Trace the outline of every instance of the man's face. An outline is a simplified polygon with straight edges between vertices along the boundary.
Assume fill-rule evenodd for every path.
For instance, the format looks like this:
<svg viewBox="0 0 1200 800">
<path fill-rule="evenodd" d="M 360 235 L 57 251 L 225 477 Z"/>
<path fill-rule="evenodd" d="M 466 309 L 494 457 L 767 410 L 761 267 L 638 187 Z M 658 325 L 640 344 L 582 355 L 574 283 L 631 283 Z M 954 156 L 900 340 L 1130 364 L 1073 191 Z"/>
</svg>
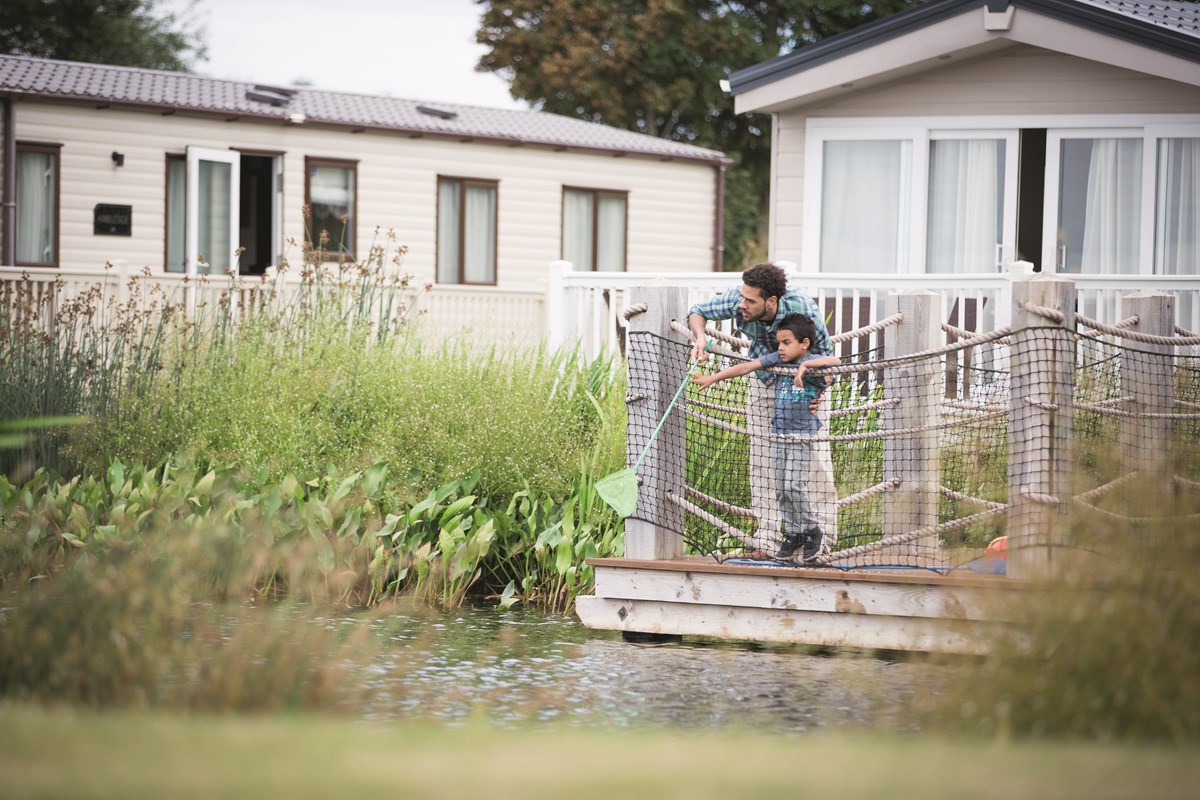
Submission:
<svg viewBox="0 0 1200 800">
<path fill-rule="evenodd" d="M 745 321 L 769 321 L 774 319 L 778 306 L 778 299 L 773 297 L 768 299 L 764 299 L 761 291 L 757 288 L 743 284 L 741 288 L 742 301 L 739 305 L 739 311 Z"/>
</svg>

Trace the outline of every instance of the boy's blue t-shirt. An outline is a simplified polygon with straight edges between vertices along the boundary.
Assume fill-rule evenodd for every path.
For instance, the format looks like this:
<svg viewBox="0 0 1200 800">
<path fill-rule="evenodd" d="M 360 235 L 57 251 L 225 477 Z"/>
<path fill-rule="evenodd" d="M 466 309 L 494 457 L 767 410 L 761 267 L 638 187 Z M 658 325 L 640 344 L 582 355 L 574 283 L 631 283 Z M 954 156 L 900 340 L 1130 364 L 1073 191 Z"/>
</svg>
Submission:
<svg viewBox="0 0 1200 800">
<path fill-rule="evenodd" d="M 820 421 L 810 412 L 809 405 L 826 387 L 825 377 L 805 377 L 802 387 L 797 387 L 791 377 L 781 376 L 779 380 L 775 381 L 776 391 L 774 414 L 772 421 L 772 432 L 776 434 L 814 433 L 820 430 Z M 816 354 L 809 353 L 794 362 L 782 362 L 778 351 L 773 351 L 759 358 L 764 369 L 780 366 L 793 366 L 805 361 L 821 357 Z"/>
</svg>

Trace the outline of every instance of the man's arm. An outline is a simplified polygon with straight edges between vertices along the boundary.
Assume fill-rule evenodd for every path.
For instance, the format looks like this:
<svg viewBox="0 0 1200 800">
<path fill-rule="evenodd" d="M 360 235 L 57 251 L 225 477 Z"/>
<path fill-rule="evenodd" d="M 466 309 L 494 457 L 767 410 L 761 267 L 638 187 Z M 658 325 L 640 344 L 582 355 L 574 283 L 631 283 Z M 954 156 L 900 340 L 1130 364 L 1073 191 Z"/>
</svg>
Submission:
<svg viewBox="0 0 1200 800">
<path fill-rule="evenodd" d="M 693 337 L 692 360 L 702 362 L 708 358 L 705 349 L 707 338 L 705 331 L 706 321 L 715 320 L 733 319 L 736 315 L 741 299 L 740 286 L 734 288 L 712 298 L 695 304 L 689 311 L 687 323 Z"/>
</svg>

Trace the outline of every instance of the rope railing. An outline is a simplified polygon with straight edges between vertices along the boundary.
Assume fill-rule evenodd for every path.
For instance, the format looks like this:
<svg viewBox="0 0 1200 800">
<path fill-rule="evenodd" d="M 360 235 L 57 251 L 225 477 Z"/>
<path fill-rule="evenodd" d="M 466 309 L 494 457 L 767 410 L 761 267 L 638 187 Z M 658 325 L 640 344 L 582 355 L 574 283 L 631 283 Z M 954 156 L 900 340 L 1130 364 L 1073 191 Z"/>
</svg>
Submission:
<svg viewBox="0 0 1200 800">
<path fill-rule="evenodd" d="M 1140 318 L 1133 316 L 1114 325 L 1107 324 L 1077 313 L 1076 322 L 1096 331 L 1101 334 L 1115 336 L 1147 344 L 1162 345 L 1193 345 L 1200 344 L 1200 337 L 1188 331 L 1186 335 L 1165 336 L 1148 334 L 1124 329 L 1138 322 Z"/>
<path fill-rule="evenodd" d="M 978 498 L 961 493 L 944 486 L 939 486 L 939 493 L 944 496 L 950 499 L 988 509 L 998 509 L 1007 508 L 1007 504 Z"/>
<path fill-rule="evenodd" d="M 809 374 L 814 376 L 855 374 L 873 372 L 960 351 L 999 340 L 1009 336 L 1013 332 L 1006 326 L 971 338 L 879 362 L 867 362 L 810 369 Z M 691 329 L 676 320 L 672 320 L 670 324 L 671 329 L 693 340 Z M 746 361 L 753 360 L 735 353 L 710 348 L 710 351 L 735 359 Z M 795 375 L 795 368 L 775 367 L 767 371 L 784 375 Z M 722 334 L 722 340 L 729 338 Z"/>
<path fill-rule="evenodd" d="M 724 533 L 737 539 L 749 548 L 756 548 L 757 544 L 752 537 L 741 530 L 672 492 L 668 491 L 665 496 L 669 501 L 711 525 Z"/>
<path fill-rule="evenodd" d="M 903 321 L 904 317 L 903 313 L 896 313 L 884 319 L 850 331 L 829 337 L 832 344 L 838 344 L 846 342 L 854 339 L 863 338 L 882 331 L 889 326 Z"/>
<path fill-rule="evenodd" d="M 1030 302 L 1026 302 L 1023 307 L 1027 311 L 1050 320 L 1061 325 L 1065 320 L 1065 314 L 1061 311 Z"/>
<path fill-rule="evenodd" d="M 780 434 L 767 434 L 751 431 L 746 428 L 711 417 L 689 408 L 685 408 L 686 415 L 705 423 L 755 439 L 776 442 L 805 443 L 866 441 L 973 425 L 1007 416 L 1008 411 L 1001 411 L 979 415 L 972 419 L 965 419 L 920 426 L 914 426 L 851 434 L 821 434 L 807 435 L 802 438 Z"/>
<path fill-rule="evenodd" d="M 622 310 L 622 317 L 628 322 L 631 318 L 637 314 L 642 313 L 648 310 L 648 305 L 644 302 L 639 303 L 631 304 L 631 305 Z"/>
<path fill-rule="evenodd" d="M 1007 512 L 1008 505 L 999 508 L 991 509 L 966 517 L 883 538 L 878 541 L 820 556 L 815 561 L 820 564 L 831 564 L 835 561 L 847 560 L 895 546 L 906 544 L 922 538 L 938 535 L 978 523 Z"/>
<path fill-rule="evenodd" d="M 1093 499 L 1109 492 L 1135 479 L 1138 475 L 1138 471 L 1134 470 L 1114 480 L 1088 491 L 1075 496 L 1072 500 L 1076 501 Z"/>
<path fill-rule="evenodd" d="M 1005 411 L 1005 408 L 996 404 L 981 404 L 962 401 L 943 399 L 939 405 L 943 408 L 956 411 L 993 413 Z"/>
<path fill-rule="evenodd" d="M 836 505 L 839 509 L 853 505 L 863 500 L 878 494 L 894 491 L 902 485 L 902 481 L 898 478 L 893 478 L 854 494 L 837 500 Z"/>
<path fill-rule="evenodd" d="M 688 496 L 701 501 L 719 510 L 736 515 L 740 517 L 755 519 L 757 516 L 751 509 L 739 506 L 719 500 L 696 489 L 689 486 L 685 486 L 685 491 Z"/>
<path fill-rule="evenodd" d="M 1074 407 L 1102 415 L 1130 419 L 1168 419 L 1187 420 L 1200 419 L 1200 413 L 1160 412 L 1145 412 L 1116 409 L 1091 403 L 1076 403 Z"/>
<path fill-rule="evenodd" d="M 885 409 L 899 405 L 901 401 L 899 398 L 889 398 L 882 400 L 869 402 L 859 405 L 849 406 L 831 410 L 829 415 L 831 419 L 851 416 L 862 413 Z"/>
</svg>

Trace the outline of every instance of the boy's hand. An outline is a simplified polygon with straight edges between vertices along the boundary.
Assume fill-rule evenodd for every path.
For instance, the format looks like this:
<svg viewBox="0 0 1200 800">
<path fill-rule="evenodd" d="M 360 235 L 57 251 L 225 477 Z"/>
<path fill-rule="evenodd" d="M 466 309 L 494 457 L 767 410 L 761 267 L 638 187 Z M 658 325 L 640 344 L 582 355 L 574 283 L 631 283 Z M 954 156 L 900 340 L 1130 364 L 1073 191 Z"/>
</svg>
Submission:
<svg viewBox="0 0 1200 800">
<path fill-rule="evenodd" d="M 699 384 L 702 389 L 706 388 L 716 381 L 715 380 L 714 376 L 705 374 L 698 372 L 692 372 L 690 374 L 694 383 Z"/>
<path fill-rule="evenodd" d="M 794 378 L 794 385 L 799 388 L 803 386 L 804 375 L 807 370 L 807 366 L 806 362 L 801 362 L 797 367 L 796 374 Z"/>
</svg>

